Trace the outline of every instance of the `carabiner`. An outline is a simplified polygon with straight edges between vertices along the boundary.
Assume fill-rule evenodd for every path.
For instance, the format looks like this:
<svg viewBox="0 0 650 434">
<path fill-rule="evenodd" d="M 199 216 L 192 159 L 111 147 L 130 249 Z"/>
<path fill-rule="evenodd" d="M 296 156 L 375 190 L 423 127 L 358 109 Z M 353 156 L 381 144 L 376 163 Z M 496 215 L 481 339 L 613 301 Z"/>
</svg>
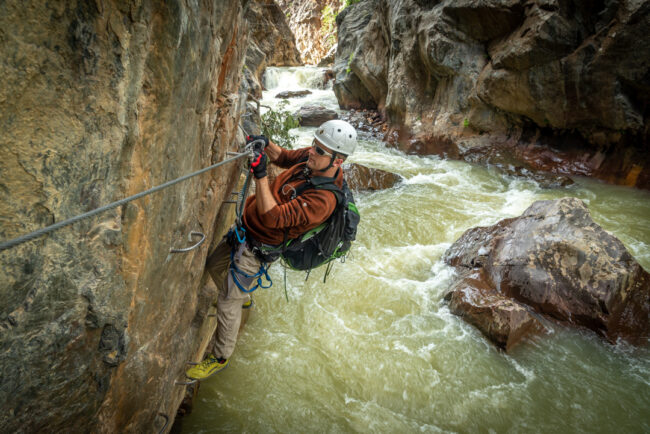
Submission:
<svg viewBox="0 0 650 434">
<path fill-rule="evenodd" d="M 244 243 L 246 239 L 245 231 L 246 233 L 246 231 L 244 227 L 235 226 L 234 230 L 238 241 L 239 241 L 240 244 Z M 242 236 L 240 236 L 238 228 L 239 230 L 240 228 L 242 232 Z"/>
</svg>

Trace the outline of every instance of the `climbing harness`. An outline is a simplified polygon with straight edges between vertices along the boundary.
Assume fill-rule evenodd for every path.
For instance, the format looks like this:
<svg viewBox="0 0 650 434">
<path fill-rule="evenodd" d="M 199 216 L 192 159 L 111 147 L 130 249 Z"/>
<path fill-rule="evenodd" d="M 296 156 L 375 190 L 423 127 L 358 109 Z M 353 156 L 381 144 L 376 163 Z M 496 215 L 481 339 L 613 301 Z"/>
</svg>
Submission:
<svg viewBox="0 0 650 434">
<path fill-rule="evenodd" d="M 63 221 L 32 232 L 11 240 L 0 243 L 0 251 L 6 250 L 44 235 L 98 214 L 128 203 L 132 201 L 164 189 L 181 182 L 204 173 L 220 166 L 243 158 L 249 156 L 255 142 L 248 143 L 242 153 L 236 153 L 233 157 L 197 171 L 136 194 L 109 204 L 91 211 L 84 213 Z"/>
<path fill-rule="evenodd" d="M 251 293 L 259 287 L 264 288 L 270 288 L 273 284 L 272 280 L 268 274 L 268 270 L 271 265 L 261 262 L 260 268 L 258 272 L 252 275 L 250 275 L 239 269 L 236 265 L 234 259 L 234 248 L 231 248 L 231 261 L 230 270 L 232 278 L 235 283 L 240 290 L 246 293 Z M 235 273 L 236 273 L 246 278 L 257 278 L 257 284 L 253 287 L 249 289 L 244 288 L 240 283 Z M 262 276 L 270 283 L 266 286 L 262 284 L 262 283 Z"/>
</svg>

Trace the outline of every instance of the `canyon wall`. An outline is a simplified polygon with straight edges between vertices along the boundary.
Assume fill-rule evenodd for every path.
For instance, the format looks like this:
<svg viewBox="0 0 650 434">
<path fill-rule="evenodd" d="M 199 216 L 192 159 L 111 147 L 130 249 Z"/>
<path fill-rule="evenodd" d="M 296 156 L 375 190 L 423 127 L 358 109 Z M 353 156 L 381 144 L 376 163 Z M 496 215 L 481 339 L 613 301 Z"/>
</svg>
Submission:
<svg viewBox="0 0 650 434">
<path fill-rule="evenodd" d="M 336 47 L 336 26 L 334 22 L 335 16 L 342 7 L 344 0 L 278 0 L 277 2 L 287 16 L 289 26 L 297 41 L 297 47 L 304 63 L 315 65 L 320 63 Z"/>
<path fill-rule="evenodd" d="M 336 81 L 334 88 L 342 108 L 377 108 L 393 127 L 390 136 L 407 152 L 434 153 L 476 161 L 498 162 L 504 153 L 510 154 L 508 164 L 558 173 L 594 176 L 616 183 L 650 189 L 650 159 L 648 155 L 650 106 L 650 43 L 650 3 L 639 1 L 536 0 L 532 1 L 508 0 L 450 0 L 425 2 L 416 0 L 364 0 L 343 10 L 337 18 L 339 38 L 335 67 Z"/>
<path fill-rule="evenodd" d="M 0 124 L 4 133 L 0 136 L 0 239 L 7 240 L 110 203 L 225 159 L 244 140 L 237 125 L 245 106 L 245 94 L 238 93 L 250 25 L 244 20 L 248 0 L 196 2 L 116 1 L 25 2 L 8 0 L 0 3 Z M 216 325 L 210 316 L 217 290 L 202 284 L 202 273 L 210 242 L 230 222 L 216 218 L 222 201 L 228 197 L 240 170 L 236 162 L 0 253 L 0 371 L 0 432 L 148 432 L 160 430 L 174 415 L 186 388 L 174 382 L 183 379 L 186 362 L 199 360 Z M 170 254 L 170 248 L 187 247 L 190 231 L 202 231 L 209 240 L 188 253 Z"/>
<path fill-rule="evenodd" d="M 301 65 L 300 54 L 296 47 L 295 39 L 287 23 L 285 15 L 279 6 L 272 0 L 259 0 L 251 2 L 245 16 L 251 27 L 251 32 L 248 44 L 244 69 L 245 82 L 249 93 L 253 98 L 258 99 L 262 98 L 263 80 L 263 75 L 267 66 L 296 66 Z M 257 127 L 250 125 L 251 130 Z"/>
</svg>

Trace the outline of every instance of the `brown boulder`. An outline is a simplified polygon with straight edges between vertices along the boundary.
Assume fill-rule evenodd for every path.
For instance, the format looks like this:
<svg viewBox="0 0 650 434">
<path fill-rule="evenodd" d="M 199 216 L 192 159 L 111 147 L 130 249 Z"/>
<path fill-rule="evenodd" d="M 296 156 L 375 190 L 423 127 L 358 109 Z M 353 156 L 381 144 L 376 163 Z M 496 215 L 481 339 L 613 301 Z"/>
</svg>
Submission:
<svg viewBox="0 0 650 434">
<path fill-rule="evenodd" d="M 503 220 L 490 227 L 479 227 L 468 230 L 445 252 L 444 261 L 463 270 L 482 269 L 480 281 L 498 293 L 524 303 L 536 312 L 565 323 L 592 329 L 613 342 L 621 338 L 635 344 L 647 343 L 650 333 L 650 276 L 629 253 L 620 241 L 593 222 L 584 203 L 577 198 L 564 198 L 559 200 L 534 202 L 520 217 Z"/>
<path fill-rule="evenodd" d="M 371 190 L 376 191 L 391 188 L 401 179 L 399 175 L 379 169 L 370 168 L 354 163 L 343 164 L 345 178 L 350 188 L 356 191 Z"/>
<path fill-rule="evenodd" d="M 467 274 L 455 283 L 446 297 L 451 312 L 459 316 L 477 328 L 487 337 L 499 347 L 508 351 L 523 339 L 534 335 L 546 330 L 542 323 L 532 314 L 527 306 L 501 294 L 486 283 L 482 268 Z"/>
<path fill-rule="evenodd" d="M 300 126 L 320 126 L 324 122 L 329 120 L 338 119 L 338 114 L 334 110 L 328 109 L 322 106 L 303 106 L 294 115 L 294 117 L 298 118 Z"/>
<path fill-rule="evenodd" d="M 300 90 L 298 91 L 284 91 L 279 93 L 275 95 L 275 98 L 281 99 L 285 99 L 299 97 L 310 95 L 312 92 L 308 90 Z"/>
</svg>

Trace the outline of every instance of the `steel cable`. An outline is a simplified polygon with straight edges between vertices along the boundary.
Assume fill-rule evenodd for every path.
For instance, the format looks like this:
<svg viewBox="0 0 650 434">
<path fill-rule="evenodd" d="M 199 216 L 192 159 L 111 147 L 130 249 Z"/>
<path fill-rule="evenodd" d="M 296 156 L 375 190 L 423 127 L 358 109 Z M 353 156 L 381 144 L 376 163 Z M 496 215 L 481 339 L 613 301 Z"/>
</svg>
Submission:
<svg viewBox="0 0 650 434">
<path fill-rule="evenodd" d="M 49 233 L 64 227 L 122 205 L 145 196 L 159 191 L 188 179 L 199 175 L 227 163 L 240 159 L 249 155 L 247 151 L 251 148 L 251 144 L 248 144 L 243 153 L 187 175 L 178 178 L 147 190 L 117 201 L 107 205 L 40 229 L 11 240 L 0 243 L 0 251 L 6 250 Z"/>
</svg>

